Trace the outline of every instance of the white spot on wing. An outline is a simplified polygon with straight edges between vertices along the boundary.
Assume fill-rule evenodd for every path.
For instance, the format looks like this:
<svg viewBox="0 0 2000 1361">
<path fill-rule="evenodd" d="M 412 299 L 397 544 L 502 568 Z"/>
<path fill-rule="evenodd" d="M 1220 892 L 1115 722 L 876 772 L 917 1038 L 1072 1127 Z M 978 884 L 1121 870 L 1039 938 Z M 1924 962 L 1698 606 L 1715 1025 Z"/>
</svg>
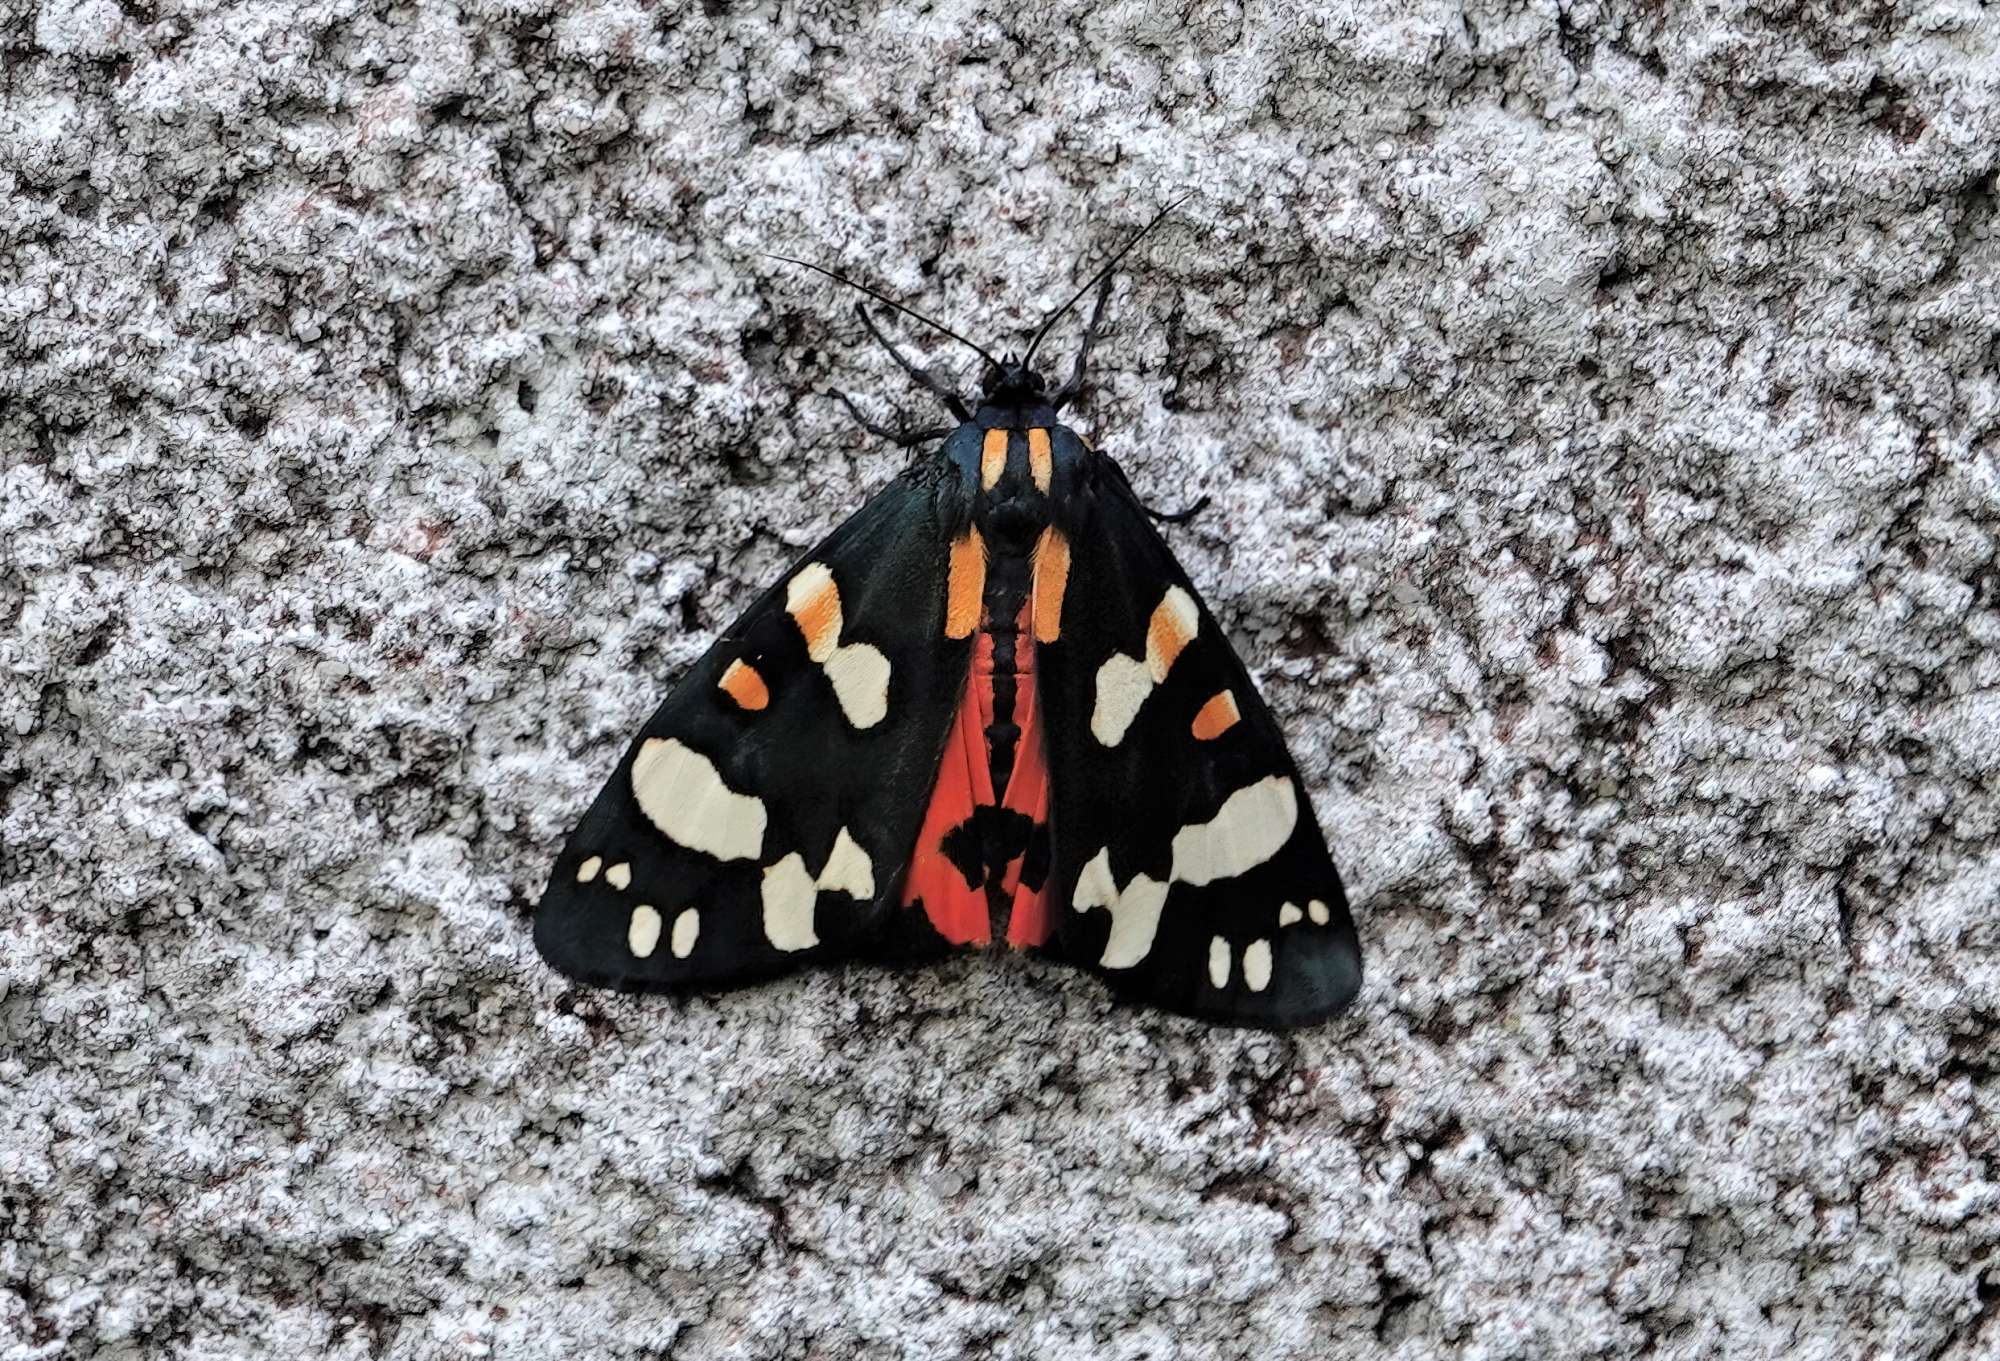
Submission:
<svg viewBox="0 0 2000 1361">
<path fill-rule="evenodd" d="M 829 856 L 816 882 L 818 890 L 841 892 L 861 902 L 872 900 L 875 893 L 871 859 L 852 837 L 844 825 L 839 831 Z"/>
<path fill-rule="evenodd" d="M 1314 900 L 1309 903 L 1308 912 L 1313 922 L 1317 925 L 1326 925 L 1330 918 L 1330 912 L 1327 904 L 1319 900 Z"/>
<path fill-rule="evenodd" d="M 726 860 L 753 858 L 761 853 L 767 813 L 761 800 L 729 790 L 711 760 L 675 739 L 648 738 L 631 765 L 631 784 L 639 807 L 656 828 L 676 844 Z"/>
<path fill-rule="evenodd" d="M 602 862 L 600 857 L 593 855 L 585 860 L 579 865 L 576 875 L 576 881 L 580 883 L 588 883 L 595 879 L 601 867 Z"/>
<path fill-rule="evenodd" d="M 1100 906 L 1111 911 L 1112 924 L 1100 963 L 1107 968 L 1129 968 L 1146 958 L 1156 936 L 1160 914 L 1175 882 L 1198 886 L 1240 875 L 1266 862 L 1288 842 L 1297 820 L 1297 794 L 1290 778 L 1278 774 L 1233 792 L 1209 822 L 1185 825 L 1173 839 L 1173 868 L 1164 884 L 1141 874 L 1120 890 L 1110 867 L 1108 847 L 1102 849 L 1080 871 L 1071 896 L 1072 909 L 1081 913 Z M 1298 908 L 1289 902 L 1280 908 L 1280 925 L 1298 920 Z M 1315 901 L 1308 910 L 1321 925 L 1326 921 L 1326 904 Z"/>
<path fill-rule="evenodd" d="M 1220 990 L 1228 985 L 1231 969 L 1231 953 L 1228 941 L 1219 935 L 1211 939 L 1208 960 L 1208 976 L 1213 987 Z"/>
<path fill-rule="evenodd" d="M 1091 720 L 1091 731 L 1102 746 L 1115 747 L 1120 743 L 1153 687 L 1153 681 L 1145 664 L 1125 654 L 1113 654 L 1102 665 L 1097 673 L 1095 702 Z"/>
<path fill-rule="evenodd" d="M 629 887 L 631 880 L 631 869 L 628 863 L 622 862 L 610 867 L 605 873 L 605 881 L 616 890 L 622 891 Z"/>
<path fill-rule="evenodd" d="M 764 870 L 761 895 L 765 933 L 771 944 L 780 951 L 791 952 L 811 948 L 819 943 L 814 928 L 814 910 L 818 891 L 800 856 L 794 852 Z"/>
<path fill-rule="evenodd" d="M 838 647 L 824 665 L 824 671 L 832 685 L 843 712 L 851 725 L 858 729 L 871 728 L 886 716 L 891 664 L 880 650 L 869 644 L 852 644 Z"/>
<path fill-rule="evenodd" d="M 1297 797 L 1290 777 L 1275 775 L 1233 792 L 1210 822 L 1185 826 L 1174 838 L 1172 879 L 1196 886 L 1240 875 L 1268 861 L 1289 840 L 1297 820 Z"/>
<path fill-rule="evenodd" d="M 1273 963 L 1271 941 L 1259 938 L 1244 948 L 1242 962 L 1244 979 L 1251 992 L 1262 992 L 1270 985 Z"/>
<path fill-rule="evenodd" d="M 1072 908 L 1080 913 L 1099 906 L 1109 909 L 1113 923 L 1099 964 L 1108 968 L 1130 968 L 1143 960 L 1151 949 L 1170 885 L 1152 880 L 1143 874 L 1137 875 L 1121 892 L 1110 869 L 1109 852 L 1106 847 L 1084 867 L 1078 878 L 1072 898 Z"/>
<path fill-rule="evenodd" d="M 840 829 L 817 881 L 810 874 L 800 853 L 789 854 L 764 870 L 761 894 L 765 934 L 773 947 L 789 953 L 819 945 L 816 929 L 816 912 L 819 895 L 824 891 L 838 892 L 865 903 L 876 895 L 871 859 L 844 826 Z"/>
<path fill-rule="evenodd" d="M 685 908 L 676 917 L 671 936 L 671 950 L 676 959 L 685 959 L 691 954 L 699 934 L 699 912 L 693 908 Z"/>
<path fill-rule="evenodd" d="M 652 955 L 657 946 L 661 934 L 662 922 L 660 914 L 651 906 L 642 904 L 632 909 L 628 926 L 628 946 L 635 957 L 646 958 Z"/>
</svg>

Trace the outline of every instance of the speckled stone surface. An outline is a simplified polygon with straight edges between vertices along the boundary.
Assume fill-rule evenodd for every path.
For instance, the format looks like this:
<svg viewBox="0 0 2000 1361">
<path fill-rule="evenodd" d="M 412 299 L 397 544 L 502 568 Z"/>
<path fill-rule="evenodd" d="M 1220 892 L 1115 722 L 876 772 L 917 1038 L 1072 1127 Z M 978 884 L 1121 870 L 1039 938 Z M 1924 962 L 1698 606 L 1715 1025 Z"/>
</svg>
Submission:
<svg viewBox="0 0 2000 1361">
<path fill-rule="evenodd" d="M 2000 223 L 2000 16 L 1974 5 L 1455 3 L 910 5 L 205 4 L 197 0 L 0 0 L 0 1359 L 37 1358 L 1428 1358 L 1982 1358 L 2000 1353 Z M 1174 194 L 1187 200 L 1123 274 L 1084 426 L 1160 501 L 1215 498 L 1173 541 L 1281 714 L 1353 892 L 1370 974 L 1358 1008 L 1318 1031 L 1275 1038 L 1111 1008 L 1091 979 L 1007 958 L 820 974 L 735 996 L 636 1000 L 569 988 L 533 955 L 527 914 L 561 838 L 667 684 L 770 578 L 900 465 L 821 394 L 845 387 L 882 420 L 934 414 L 861 339 L 847 296 L 758 252 L 822 259 L 1005 344 Z"/>
</svg>

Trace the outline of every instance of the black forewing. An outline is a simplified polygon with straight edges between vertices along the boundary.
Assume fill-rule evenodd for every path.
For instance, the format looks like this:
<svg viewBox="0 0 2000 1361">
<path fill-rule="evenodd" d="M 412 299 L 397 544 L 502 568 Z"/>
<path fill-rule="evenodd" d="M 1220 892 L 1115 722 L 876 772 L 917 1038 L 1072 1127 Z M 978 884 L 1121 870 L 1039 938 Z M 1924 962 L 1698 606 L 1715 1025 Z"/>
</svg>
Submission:
<svg viewBox="0 0 2000 1361">
<path fill-rule="evenodd" d="M 745 983 L 859 947 L 884 920 L 908 862 L 969 663 L 970 643 L 943 637 L 951 511 L 944 480 L 922 468 L 898 478 L 784 574 L 685 675 L 636 737 L 557 859 L 534 921 L 536 944 L 550 965 L 587 983 L 636 990 Z M 729 790 L 763 801 L 766 824 L 759 855 L 725 860 L 677 844 L 651 823 L 633 794 L 632 765 L 649 739 L 674 739 L 710 760 Z M 871 643 L 890 661 L 887 717 L 859 730 L 845 718 L 826 673 L 809 658 L 801 631 L 787 610 L 787 584 L 811 562 L 828 566 L 840 591 L 843 643 Z M 870 859 L 874 894 L 864 902 L 838 892 L 820 893 L 812 920 L 817 945 L 781 951 L 767 937 L 761 893 L 765 870 L 792 852 L 817 876 L 843 827 Z M 739 658 L 753 665 L 768 684 L 768 705 L 748 713 L 718 688 L 725 670 Z M 643 957 L 632 949 L 633 912 L 644 904 L 658 914 L 658 939 Z M 695 940 L 684 959 L 676 953 L 674 927 L 688 908 L 697 910 Z M 631 882 L 619 889 L 608 871 L 627 865 Z M 580 882 L 579 871 L 595 857 L 595 874 Z"/>
<path fill-rule="evenodd" d="M 1051 783 L 1052 889 L 1059 955 L 1098 971 L 1121 993 L 1186 1014 L 1245 1025 L 1279 1027 L 1316 1022 L 1345 1008 L 1360 987 L 1360 951 L 1343 889 L 1283 736 L 1221 630 L 1116 468 L 1101 454 L 1091 485 L 1078 491 L 1072 526 L 1071 562 L 1059 641 L 1038 646 L 1037 665 Z M 1114 880 L 1123 888 L 1140 872 L 1164 881 L 1172 870 L 1174 837 L 1184 827 L 1213 820 L 1229 795 L 1274 775 L 1290 779 L 1296 799 L 1296 825 L 1275 854 L 1251 870 L 1202 885 L 1171 883 L 1150 948 L 1130 967 L 1102 967 L 1112 914 L 1100 907 L 1078 912 L 1072 905 L 1080 872 L 1106 847 Z M 1107 748 L 1091 731 L 1099 668 L 1114 651 L 1143 659 L 1150 618 L 1170 585 L 1186 591 L 1199 612 L 1199 630 L 1140 708 L 1120 742 Z M 1212 696 L 1227 689 L 1241 713 L 1236 725 L 1209 741 L 1193 737 L 1193 720 Z M 1261 941 L 1270 961 L 1268 983 L 1252 990 L 1246 953 Z M 1218 989 L 1209 972 L 1218 937 L 1227 945 L 1227 983 Z M 1280 921 L 1289 902 L 1298 920 Z"/>
</svg>

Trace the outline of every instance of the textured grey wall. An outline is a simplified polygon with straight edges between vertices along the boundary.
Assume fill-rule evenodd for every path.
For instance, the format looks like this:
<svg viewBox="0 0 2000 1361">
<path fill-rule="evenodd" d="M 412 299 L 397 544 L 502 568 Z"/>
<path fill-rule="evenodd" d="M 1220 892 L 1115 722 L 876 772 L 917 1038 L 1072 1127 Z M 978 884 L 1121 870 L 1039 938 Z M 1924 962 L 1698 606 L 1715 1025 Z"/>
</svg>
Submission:
<svg viewBox="0 0 2000 1361">
<path fill-rule="evenodd" d="M 877 1357 L 1148 1358 L 1987 1357 L 2000 1348 L 2000 859 L 2000 216 L 2000 18 L 1966 0 L 1911 4 L 961 3 L 855 12 L 834 4 L 210 4 L 197 0 L 3 0 L 0 57 L 0 1357 Z M 757 256 L 776 249 L 850 268 L 1003 341 L 1164 200 L 1186 192 L 1178 218 L 1133 258 L 1084 421 L 1160 501 L 1206 491 L 1216 510 L 1174 539 L 1283 717 L 1354 894 L 1370 975 L 1357 1010 L 1324 1030 L 1278 1039 L 1108 1008 L 1093 981 L 1014 960 L 816 976 L 725 998 L 631 1000 L 568 988 L 533 956 L 526 914 L 559 841 L 666 684 L 777 569 L 899 466 L 815 392 L 850 387 L 877 413 L 931 414 L 857 334 L 845 296 Z"/>
</svg>

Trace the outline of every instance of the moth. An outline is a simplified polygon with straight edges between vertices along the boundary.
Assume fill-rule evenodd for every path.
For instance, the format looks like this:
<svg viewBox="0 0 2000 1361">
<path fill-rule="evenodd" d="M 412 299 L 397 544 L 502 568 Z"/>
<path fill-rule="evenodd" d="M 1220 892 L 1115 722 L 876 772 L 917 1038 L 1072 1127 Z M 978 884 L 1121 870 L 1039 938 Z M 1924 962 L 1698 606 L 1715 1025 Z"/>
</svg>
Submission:
<svg viewBox="0 0 2000 1361">
<path fill-rule="evenodd" d="M 976 351 L 985 367 L 976 407 L 890 342 L 864 301 L 856 309 L 867 331 L 921 388 L 942 400 L 957 424 L 902 434 L 879 426 L 837 395 L 870 432 L 920 450 L 910 466 L 790 569 L 716 641 L 638 733 L 560 854 L 535 914 L 535 943 L 550 965 L 581 982 L 626 990 L 708 989 L 746 984 L 829 958 L 869 955 L 909 960 L 1000 942 L 1094 971 L 1120 996 L 1215 1022 L 1270 1029 L 1316 1022 L 1345 1008 L 1360 987 L 1360 950 L 1342 885 L 1280 729 L 1154 522 L 1184 519 L 1145 507 L 1119 464 L 1058 418 L 1080 392 L 1119 261 L 1166 215 L 1161 213 L 1035 331 L 1021 355 L 1000 357 L 869 287 L 797 260 Z M 1052 326 L 1095 288 L 1097 296 L 1069 377 L 1051 390 L 1032 362 Z"/>
</svg>

